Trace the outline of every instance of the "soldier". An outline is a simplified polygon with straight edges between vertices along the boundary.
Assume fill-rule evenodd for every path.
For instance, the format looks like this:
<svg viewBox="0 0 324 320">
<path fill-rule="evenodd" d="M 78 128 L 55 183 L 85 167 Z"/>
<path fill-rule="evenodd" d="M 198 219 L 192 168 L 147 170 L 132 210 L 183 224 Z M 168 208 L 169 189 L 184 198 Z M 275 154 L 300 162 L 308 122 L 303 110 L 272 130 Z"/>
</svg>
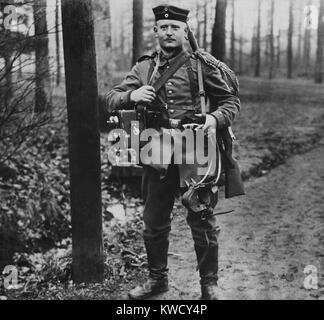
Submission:
<svg viewBox="0 0 324 320">
<path fill-rule="evenodd" d="M 143 56 L 133 68 L 120 85 L 113 88 L 107 95 L 107 104 L 110 109 L 118 110 L 134 108 L 138 104 L 146 104 L 156 110 L 161 106 L 167 112 L 170 119 L 177 120 L 192 116 L 200 107 L 200 100 L 197 70 L 197 62 L 201 58 L 205 89 L 210 103 L 210 112 L 206 115 L 203 130 L 210 135 L 217 131 L 223 138 L 222 160 L 229 160 L 225 164 L 225 172 L 227 176 L 227 188 L 231 185 L 230 176 L 239 184 L 234 192 L 227 192 L 226 197 L 244 194 L 237 165 L 231 156 L 231 143 L 227 128 L 229 127 L 240 109 L 240 101 L 232 92 L 222 77 L 219 69 L 198 55 L 189 53 L 185 48 L 188 37 L 187 23 L 189 11 L 174 6 L 162 5 L 153 9 L 156 21 L 154 32 L 161 50 L 151 56 Z M 143 213 L 144 227 L 143 236 L 148 260 L 149 276 L 146 282 L 138 286 L 129 292 L 129 298 L 134 299 L 144 299 L 168 290 L 168 274 L 167 261 L 171 220 L 170 218 L 178 188 L 184 186 L 180 166 L 170 162 L 165 173 L 159 172 L 157 167 L 147 165 L 143 166 L 142 187 L 142 193 L 145 204 Z M 219 232 L 214 215 L 204 210 L 198 213 L 188 207 L 187 221 L 192 231 L 200 276 L 201 292 L 201 299 L 208 300 L 217 300 L 218 260 L 218 246 L 217 237 Z M 164 73 L 173 66 L 181 55 L 187 56 L 185 63 L 174 72 L 157 93 L 152 85 Z"/>
</svg>

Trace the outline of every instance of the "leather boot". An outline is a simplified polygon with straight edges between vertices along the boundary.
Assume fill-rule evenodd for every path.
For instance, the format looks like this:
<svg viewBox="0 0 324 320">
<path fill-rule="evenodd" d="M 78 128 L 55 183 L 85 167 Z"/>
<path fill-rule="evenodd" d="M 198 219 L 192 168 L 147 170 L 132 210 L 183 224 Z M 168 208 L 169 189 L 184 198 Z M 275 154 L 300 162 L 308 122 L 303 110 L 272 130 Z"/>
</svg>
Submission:
<svg viewBox="0 0 324 320">
<path fill-rule="evenodd" d="M 129 292 L 129 298 L 135 300 L 140 300 L 144 299 L 149 298 L 157 294 L 168 291 L 168 278 L 166 277 L 159 280 L 154 279 L 150 277 L 149 277 L 147 281 L 144 283 L 136 287 Z"/>
<path fill-rule="evenodd" d="M 218 300 L 218 289 L 217 284 L 210 284 L 208 285 L 202 285 L 201 288 L 201 300 Z"/>
<path fill-rule="evenodd" d="M 209 244 L 211 245 L 201 246 L 195 245 L 195 249 L 198 263 L 198 267 L 200 275 L 201 293 L 202 293 L 201 298 L 203 300 L 217 300 L 217 291 L 218 269 L 218 244 Z"/>
<path fill-rule="evenodd" d="M 166 239 L 161 239 L 157 241 L 150 239 L 144 239 L 147 255 L 149 273 L 149 277 L 147 281 L 140 285 L 135 288 L 129 292 L 129 296 L 131 299 L 138 300 L 145 299 L 166 291 L 168 291 L 168 278 L 167 271 L 168 273 L 167 265 L 168 253 L 169 241 Z"/>
</svg>

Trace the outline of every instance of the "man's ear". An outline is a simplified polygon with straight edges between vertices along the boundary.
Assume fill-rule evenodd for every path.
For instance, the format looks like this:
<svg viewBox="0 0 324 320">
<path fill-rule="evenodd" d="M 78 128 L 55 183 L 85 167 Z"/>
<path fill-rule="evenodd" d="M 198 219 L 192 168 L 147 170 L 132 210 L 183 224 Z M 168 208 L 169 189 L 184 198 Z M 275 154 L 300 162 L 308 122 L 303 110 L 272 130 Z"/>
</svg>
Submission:
<svg viewBox="0 0 324 320">
<path fill-rule="evenodd" d="M 188 39 L 188 27 L 186 27 L 184 28 L 185 34 L 185 36 L 184 36 L 187 41 Z"/>
<path fill-rule="evenodd" d="M 156 34 L 158 30 L 156 24 L 153 28 L 153 30 Z"/>
</svg>

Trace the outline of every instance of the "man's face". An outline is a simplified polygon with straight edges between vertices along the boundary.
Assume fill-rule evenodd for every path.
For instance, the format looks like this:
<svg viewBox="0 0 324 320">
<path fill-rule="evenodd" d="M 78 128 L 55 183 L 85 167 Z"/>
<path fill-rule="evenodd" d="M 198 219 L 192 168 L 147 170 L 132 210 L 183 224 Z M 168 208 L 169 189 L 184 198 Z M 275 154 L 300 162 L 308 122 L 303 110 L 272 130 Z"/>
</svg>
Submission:
<svg viewBox="0 0 324 320">
<path fill-rule="evenodd" d="M 183 22 L 175 20 L 158 20 L 156 26 L 154 29 L 157 35 L 161 48 L 167 51 L 172 51 L 179 48 L 183 46 L 186 40 L 187 30 L 186 24 Z"/>
</svg>

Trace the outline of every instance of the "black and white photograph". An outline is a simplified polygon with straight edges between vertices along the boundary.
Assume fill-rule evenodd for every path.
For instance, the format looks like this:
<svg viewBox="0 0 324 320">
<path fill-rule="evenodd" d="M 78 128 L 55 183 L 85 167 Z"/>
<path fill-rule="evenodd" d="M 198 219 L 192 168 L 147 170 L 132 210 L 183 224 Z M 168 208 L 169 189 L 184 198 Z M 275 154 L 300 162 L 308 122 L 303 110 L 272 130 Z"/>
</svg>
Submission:
<svg viewBox="0 0 324 320">
<path fill-rule="evenodd" d="M 0 0 L 0 300 L 61 300 L 101 300 L 118 302 L 111 312 L 112 319 L 133 316 L 145 318 L 179 315 L 203 318 L 216 304 L 206 303 L 211 300 L 324 300 L 324 0 Z"/>
</svg>

